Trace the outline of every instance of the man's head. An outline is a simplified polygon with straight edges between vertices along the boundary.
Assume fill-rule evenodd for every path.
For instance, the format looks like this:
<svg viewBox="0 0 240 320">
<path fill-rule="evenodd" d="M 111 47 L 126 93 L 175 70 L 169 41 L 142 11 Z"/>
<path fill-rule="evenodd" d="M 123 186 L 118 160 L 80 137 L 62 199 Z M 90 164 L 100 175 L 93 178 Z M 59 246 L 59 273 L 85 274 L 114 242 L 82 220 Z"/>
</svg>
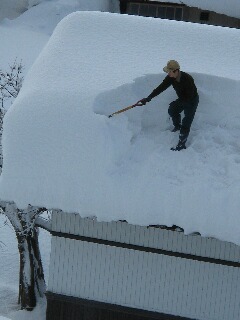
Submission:
<svg viewBox="0 0 240 320">
<path fill-rule="evenodd" d="M 180 66 L 178 62 L 174 60 L 169 60 L 167 63 L 167 64 L 163 69 L 164 72 L 168 73 L 169 76 L 173 78 L 177 78 L 179 74 Z"/>
</svg>

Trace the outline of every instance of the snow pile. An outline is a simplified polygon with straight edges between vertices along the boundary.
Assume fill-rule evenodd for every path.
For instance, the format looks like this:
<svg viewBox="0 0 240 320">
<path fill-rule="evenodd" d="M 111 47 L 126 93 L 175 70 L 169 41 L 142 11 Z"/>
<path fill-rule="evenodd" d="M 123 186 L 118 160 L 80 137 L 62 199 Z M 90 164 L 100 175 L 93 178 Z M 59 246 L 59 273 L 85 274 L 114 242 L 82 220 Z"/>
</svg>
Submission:
<svg viewBox="0 0 240 320">
<path fill-rule="evenodd" d="M 27 10 L 28 6 L 28 1 L 26 0 L 1 0 L 0 7 L 0 21 L 5 18 L 12 19 L 16 18 L 17 17 L 25 11 Z"/>
<path fill-rule="evenodd" d="M 96 216 L 100 220 L 108 221 L 122 219 L 134 224 L 147 225 L 151 224 L 180 225 L 187 234 L 197 230 L 204 236 L 212 236 L 240 244 L 239 226 L 240 134 L 240 121 L 239 99 L 240 85 L 238 68 L 233 68 L 240 56 L 239 30 L 156 19 L 92 12 L 78 12 L 68 16 L 58 25 L 51 39 L 30 71 L 20 94 L 5 117 L 3 138 L 4 152 L 4 164 L 0 184 L 0 199 L 14 200 L 22 209 L 28 204 L 58 208 L 70 212 L 78 212 L 83 216 Z M 162 68 L 169 59 L 178 59 L 183 70 L 191 73 L 195 79 L 200 95 L 200 103 L 188 142 L 188 149 L 181 152 L 173 152 L 168 149 L 178 141 L 178 135 L 167 130 L 171 127 L 167 113 L 167 106 L 176 96 L 173 90 L 169 89 L 146 106 L 137 108 L 109 119 L 107 115 L 144 97 L 161 82 L 164 76 Z"/>
<path fill-rule="evenodd" d="M 51 25 L 57 20 L 63 11 L 67 15 L 68 13 L 80 10 L 83 11 L 91 11 L 98 10 L 96 11 L 119 12 L 119 0 L 93 0 L 89 1 L 83 0 L 25 0 L 1 0 L 0 7 L 0 21 L 5 18 L 10 19 L 14 19 L 21 15 L 20 20 L 24 21 L 29 16 L 38 20 L 41 18 L 45 23 L 41 25 L 45 27 Z M 46 23 L 50 13 L 53 19 L 54 20 L 50 20 Z M 46 10 L 43 15 L 41 15 L 41 11 L 45 9 Z M 27 11 L 28 9 L 32 9 L 30 13 Z M 34 14 L 32 10 L 36 11 Z M 24 15 L 21 14 L 26 11 Z M 52 8 L 52 10 L 48 9 Z M 61 10 L 61 12 L 58 11 Z"/>
<path fill-rule="evenodd" d="M 0 2 L 0 24 L 1 46 L 1 50 L 0 69 L 4 70 L 9 69 L 9 65 L 12 65 L 15 60 L 22 63 L 23 67 L 23 75 L 25 76 L 31 66 L 48 40 L 56 26 L 64 17 L 73 12 L 78 11 L 102 11 L 119 12 L 119 5 L 118 0 L 91 0 L 90 2 L 85 0 L 28 0 L 4 0 Z M 11 102 L 10 100 L 4 102 L 4 107 L 8 109 Z M 9 20 L 10 17 L 16 17 L 14 16 L 20 16 L 13 20 Z M 18 15 L 22 12 L 25 12 L 20 15 Z"/>
</svg>

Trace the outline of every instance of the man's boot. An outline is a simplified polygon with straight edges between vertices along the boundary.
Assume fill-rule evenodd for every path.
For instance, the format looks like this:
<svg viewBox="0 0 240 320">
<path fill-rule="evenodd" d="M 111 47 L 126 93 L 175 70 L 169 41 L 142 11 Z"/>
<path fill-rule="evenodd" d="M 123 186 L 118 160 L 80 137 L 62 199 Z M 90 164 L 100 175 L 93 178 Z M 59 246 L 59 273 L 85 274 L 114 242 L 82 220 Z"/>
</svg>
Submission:
<svg viewBox="0 0 240 320">
<path fill-rule="evenodd" d="M 179 141 L 176 147 L 171 148 L 172 151 L 180 151 L 184 149 L 186 149 L 186 145 L 185 145 L 189 134 L 189 130 L 184 130 L 182 127 L 180 133 L 179 137 Z"/>
<path fill-rule="evenodd" d="M 185 143 L 182 143 L 179 141 L 176 147 L 171 148 L 172 151 L 180 151 L 184 149 L 186 149 Z"/>
</svg>

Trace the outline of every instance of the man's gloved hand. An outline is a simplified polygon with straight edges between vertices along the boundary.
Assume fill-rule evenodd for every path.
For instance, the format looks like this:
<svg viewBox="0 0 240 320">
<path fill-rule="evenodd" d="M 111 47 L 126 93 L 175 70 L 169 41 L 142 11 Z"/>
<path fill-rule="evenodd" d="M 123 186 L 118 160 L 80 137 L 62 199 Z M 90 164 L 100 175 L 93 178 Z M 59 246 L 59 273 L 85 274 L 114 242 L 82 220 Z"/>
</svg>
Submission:
<svg viewBox="0 0 240 320">
<path fill-rule="evenodd" d="M 146 103 L 151 101 L 151 99 L 149 98 L 144 98 L 140 100 L 140 103 L 143 105 L 147 104 Z"/>
</svg>

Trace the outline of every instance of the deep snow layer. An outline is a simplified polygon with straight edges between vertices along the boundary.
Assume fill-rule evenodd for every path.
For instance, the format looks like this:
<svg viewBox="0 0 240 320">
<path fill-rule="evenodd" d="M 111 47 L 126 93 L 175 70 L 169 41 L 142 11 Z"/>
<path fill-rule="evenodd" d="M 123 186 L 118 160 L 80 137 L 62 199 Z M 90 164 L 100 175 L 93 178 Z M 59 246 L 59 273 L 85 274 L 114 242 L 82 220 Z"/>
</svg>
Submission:
<svg viewBox="0 0 240 320">
<path fill-rule="evenodd" d="M 46 21 L 47 18 L 49 18 L 49 14 L 52 15 L 50 8 L 55 8 L 55 16 L 59 16 L 61 14 L 58 10 L 64 11 L 66 9 L 65 14 L 79 10 L 84 11 L 90 11 L 94 10 L 99 11 L 115 12 L 119 12 L 119 0 L 90 0 L 92 1 L 84 0 L 46 0 L 1 0 L 0 5 L 0 21 L 5 18 L 10 19 L 14 19 L 19 16 L 21 16 L 21 20 L 28 23 L 26 16 L 32 16 L 30 17 L 40 19 L 34 15 L 34 11 L 40 13 L 39 11 L 44 7 L 46 13 L 41 16 L 43 21 Z M 42 25 L 46 27 L 48 25 L 54 23 L 55 19 L 52 21 L 47 21 L 49 22 Z M 32 12 L 27 12 L 30 8 Z"/>
<path fill-rule="evenodd" d="M 179 225 L 188 233 L 198 231 L 205 236 L 212 236 L 240 244 L 239 225 L 239 207 L 240 151 L 239 138 L 240 129 L 239 92 L 240 86 L 238 69 L 233 67 L 233 61 L 238 61 L 240 51 L 239 30 L 147 18 L 98 13 L 79 13 L 68 16 L 59 24 L 50 41 L 30 71 L 19 96 L 5 117 L 3 138 L 4 150 L 4 165 L 0 183 L 0 198 L 14 201 L 22 208 L 28 204 L 59 208 L 71 212 L 77 211 L 83 216 L 93 216 L 106 221 L 125 219 L 129 222 L 142 225 L 156 224 Z M 167 104 L 176 97 L 171 88 L 145 107 L 140 107 L 129 112 L 109 119 L 107 115 L 146 96 L 165 77 L 161 69 L 170 58 L 178 59 L 184 71 L 191 72 L 199 89 L 201 102 L 194 122 L 186 151 L 174 153 L 168 149 L 177 142 L 178 136 L 169 132 L 170 124 L 167 114 Z"/>
</svg>

